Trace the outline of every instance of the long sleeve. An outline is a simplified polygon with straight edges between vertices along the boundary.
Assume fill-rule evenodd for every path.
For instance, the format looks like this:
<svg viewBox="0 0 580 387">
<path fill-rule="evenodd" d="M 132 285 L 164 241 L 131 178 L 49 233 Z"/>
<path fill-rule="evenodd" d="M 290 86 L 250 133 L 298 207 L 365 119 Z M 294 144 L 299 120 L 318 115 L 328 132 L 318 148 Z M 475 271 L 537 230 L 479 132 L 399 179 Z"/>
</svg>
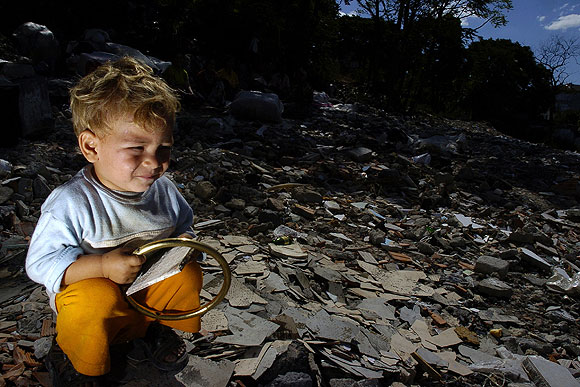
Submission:
<svg viewBox="0 0 580 387">
<path fill-rule="evenodd" d="M 31 279 L 46 286 L 47 290 L 52 293 L 58 293 L 60 289 L 62 278 L 68 266 L 74 262 L 79 255 L 83 254 L 83 250 L 80 246 L 80 242 L 77 235 L 70 227 L 60 220 L 54 217 L 49 211 L 42 214 L 38 222 L 29 247 L 28 255 L 26 261 L 26 272 Z"/>
</svg>

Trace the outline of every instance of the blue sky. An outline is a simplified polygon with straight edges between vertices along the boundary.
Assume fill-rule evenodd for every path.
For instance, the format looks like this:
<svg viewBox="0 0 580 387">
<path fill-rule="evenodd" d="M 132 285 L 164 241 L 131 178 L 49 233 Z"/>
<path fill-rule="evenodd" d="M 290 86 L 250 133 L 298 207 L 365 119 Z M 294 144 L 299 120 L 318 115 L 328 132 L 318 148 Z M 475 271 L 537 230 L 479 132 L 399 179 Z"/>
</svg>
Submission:
<svg viewBox="0 0 580 387">
<path fill-rule="evenodd" d="M 513 9 L 507 13 L 508 24 L 503 27 L 494 28 L 486 25 L 479 31 L 483 38 L 503 38 L 512 40 L 531 47 L 535 53 L 541 44 L 548 41 L 552 36 L 557 34 L 567 39 L 574 37 L 580 38 L 580 1 L 546 0 L 513 0 Z M 569 76 L 566 81 L 580 85 L 580 67 L 573 59 L 567 69 Z M 463 22 L 475 27 L 478 25 L 478 20 L 468 19 Z"/>
<path fill-rule="evenodd" d="M 507 13 L 508 22 L 506 26 L 497 28 L 486 25 L 479 30 L 479 34 L 484 38 L 491 38 L 496 39 L 501 38 L 508 39 L 530 47 L 536 52 L 540 45 L 550 39 L 553 35 L 558 34 L 567 39 L 574 37 L 580 38 L 580 1 L 548 0 L 513 0 L 513 9 Z M 566 81 L 580 85 L 580 66 L 572 60 L 570 66 L 566 69 L 569 76 Z M 473 18 L 468 18 L 463 21 L 464 25 L 475 28 L 481 24 L 481 20 Z M 355 8 L 351 5 L 345 12 L 351 11 Z"/>
</svg>

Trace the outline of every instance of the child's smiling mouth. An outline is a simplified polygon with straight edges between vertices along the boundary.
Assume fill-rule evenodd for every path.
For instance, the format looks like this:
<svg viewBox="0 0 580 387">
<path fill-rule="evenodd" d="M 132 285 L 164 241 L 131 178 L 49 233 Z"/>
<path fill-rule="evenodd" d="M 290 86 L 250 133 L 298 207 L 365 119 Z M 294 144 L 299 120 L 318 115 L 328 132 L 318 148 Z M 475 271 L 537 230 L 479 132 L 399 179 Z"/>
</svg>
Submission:
<svg viewBox="0 0 580 387">
<path fill-rule="evenodd" d="M 150 181 L 158 179 L 161 176 L 157 175 L 142 175 L 140 176 L 136 176 L 139 178 Z"/>
</svg>

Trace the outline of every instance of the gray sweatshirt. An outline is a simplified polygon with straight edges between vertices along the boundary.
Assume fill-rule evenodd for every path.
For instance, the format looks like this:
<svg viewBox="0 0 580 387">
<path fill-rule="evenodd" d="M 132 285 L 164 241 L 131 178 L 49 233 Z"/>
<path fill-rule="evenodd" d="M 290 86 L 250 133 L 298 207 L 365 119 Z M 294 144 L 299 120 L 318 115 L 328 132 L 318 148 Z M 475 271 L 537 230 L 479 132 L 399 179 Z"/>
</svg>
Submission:
<svg viewBox="0 0 580 387">
<path fill-rule="evenodd" d="M 75 261 L 79 255 L 94 254 L 102 254 L 129 242 L 146 241 L 178 236 L 186 232 L 192 234 L 193 211 L 175 185 L 166 176 L 162 176 L 144 193 L 122 193 L 108 189 L 95 178 L 92 169 L 92 165 L 88 165 L 76 174 L 71 180 L 55 189 L 41 206 L 41 215 L 32 236 L 26 260 L 26 270 L 29 277 L 33 280 L 44 285 L 50 298 L 50 304 L 55 310 L 54 297 L 61 289 L 61 282 L 67 267 Z"/>
</svg>

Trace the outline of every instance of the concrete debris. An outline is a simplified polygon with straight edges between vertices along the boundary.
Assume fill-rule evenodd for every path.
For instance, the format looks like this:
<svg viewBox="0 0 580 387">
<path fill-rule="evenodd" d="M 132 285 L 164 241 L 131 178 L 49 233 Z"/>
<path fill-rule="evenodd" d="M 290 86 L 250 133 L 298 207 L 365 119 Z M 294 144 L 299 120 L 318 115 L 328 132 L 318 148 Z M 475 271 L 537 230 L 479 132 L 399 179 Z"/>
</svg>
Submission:
<svg viewBox="0 0 580 387">
<path fill-rule="evenodd" d="M 496 278 L 490 277 L 491 278 L 486 278 L 479 282 L 478 286 L 478 290 L 482 293 L 486 295 L 501 298 L 510 298 L 513 293 L 513 288 L 506 283 Z"/>
<path fill-rule="evenodd" d="M 176 381 L 180 383 L 179 385 L 201 387 L 210 386 L 221 387 L 225 387 L 229 385 L 229 381 L 233 373 L 235 366 L 233 362 L 226 360 L 214 361 L 195 356 L 190 356 L 189 361 L 185 368 L 178 373 L 175 377 Z"/>
<path fill-rule="evenodd" d="M 481 273 L 485 274 L 498 273 L 501 279 L 507 277 L 509 266 L 509 262 L 501 259 L 484 255 L 477 259 L 475 266 L 475 271 Z"/>
<path fill-rule="evenodd" d="M 184 109 L 179 115 L 169 175 L 195 210 L 195 230 L 201 240 L 221 252 L 232 267 L 232 285 L 223 303 L 203 316 L 200 334 L 183 334 L 190 356 L 188 366 L 177 374 L 160 373 L 145 363 L 128 370 L 128 386 L 269 386 L 488 385 L 577 385 L 580 369 L 578 284 L 580 259 L 579 155 L 509 138 L 480 123 L 452 121 L 429 116 L 399 117 L 364 106 L 326 103 L 301 120 L 274 117 L 258 124 L 237 119 L 226 110 Z M 51 190 L 67 181 L 86 163 L 78 152 L 66 110 L 50 109 L 54 127 L 44 125 L 45 109 L 37 115 L 44 136 L 19 141 L 14 148 L 0 148 L 0 360 L 2 367 L 1 385 L 48 385 L 48 375 L 43 361 L 55 332 L 54 317 L 42 288 L 28 279 L 22 269 L 29 240 L 39 216 L 41 204 Z M 204 301 L 214 298 L 221 286 L 222 274 L 214 261 L 204 261 Z M 215 125 L 227 127 L 228 138 L 216 137 Z M 102 34 L 97 36 L 100 45 L 109 44 Z"/>
<path fill-rule="evenodd" d="M 523 366 L 530 376 L 532 380 L 536 385 L 541 386 L 553 387 L 560 386 L 580 386 L 580 382 L 578 382 L 566 368 L 556 363 L 547 360 L 538 356 L 529 356 L 523 360 Z"/>
</svg>

